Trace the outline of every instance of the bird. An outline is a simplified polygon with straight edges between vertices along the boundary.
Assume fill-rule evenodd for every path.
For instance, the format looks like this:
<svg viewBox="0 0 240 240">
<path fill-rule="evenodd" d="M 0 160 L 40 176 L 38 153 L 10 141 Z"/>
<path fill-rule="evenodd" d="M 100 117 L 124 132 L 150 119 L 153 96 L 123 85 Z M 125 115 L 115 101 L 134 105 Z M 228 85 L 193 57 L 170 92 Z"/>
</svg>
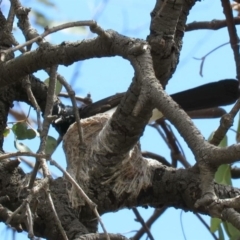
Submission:
<svg viewBox="0 0 240 240">
<path fill-rule="evenodd" d="M 188 111 L 207 109 L 215 107 L 224 106 L 232 104 L 238 99 L 240 94 L 239 89 L 239 84 L 237 80 L 233 79 L 226 79 L 206 84 L 170 95 L 171 97 L 183 110 Z M 99 113 L 107 113 L 111 115 L 116 109 L 125 93 L 125 92 L 121 93 L 118 93 L 91 104 L 81 106 L 79 109 L 80 118 L 84 119 L 95 115 Z M 74 112 L 72 106 L 65 105 L 59 101 L 54 104 L 53 109 L 52 115 L 56 115 L 57 119 L 52 123 L 53 127 L 57 130 L 62 137 L 67 131 L 70 125 L 75 122 Z M 149 120 L 149 123 L 156 121 L 158 119 L 163 117 L 163 114 L 158 110 L 154 108 L 152 116 Z"/>
</svg>

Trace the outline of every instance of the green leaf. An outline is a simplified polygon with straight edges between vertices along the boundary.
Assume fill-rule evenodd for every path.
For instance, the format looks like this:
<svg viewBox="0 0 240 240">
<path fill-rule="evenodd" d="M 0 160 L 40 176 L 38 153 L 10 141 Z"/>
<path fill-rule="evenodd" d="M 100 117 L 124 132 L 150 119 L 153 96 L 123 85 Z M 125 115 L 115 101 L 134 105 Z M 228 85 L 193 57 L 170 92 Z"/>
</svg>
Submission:
<svg viewBox="0 0 240 240">
<path fill-rule="evenodd" d="M 36 0 L 39 2 L 47 6 L 54 7 L 55 7 L 55 5 L 52 1 L 46 0 Z"/>
<path fill-rule="evenodd" d="M 57 140 L 51 136 L 48 136 L 46 146 L 45 153 L 48 154 L 52 154 L 55 149 L 57 146 Z"/>
<path fill-rule="evenodd" d="M 3 135 L 5 137 L 7 137 L 8 136 L 10 132 L 10 128 L 6 127 L 4 130 Z"/>
<path fill-rule="evenodd" d="M 12 130 L 15 135 L 16 139 L 20 140 L 31 139 L 35 138 L 38 134 L 37 133 L 34 129 L 28 129 L 28 124 L 27 126 L 26 122 L 19 122 L 15 124 L 14 124 L 12 128 Z"/>
<path fill-rule="evenodd" d="M 56 85 L 55 94 L 57 95 L 61 92 L 62 88 L 62 84 L 58 81 L 57 80 Z M 49 78 L 47 78 L 44 82 L 48 87 L 49 85 Z"/>
<path fill-rule="evenodd" d="M 30 139 L 28 140 L 35 138 L 37 136 L 36 131 L 35 131 L 32 129 L 27 129 L 26 134 L 27 139 Z"/>
<path fill-rule="evenodd" d="M 230 166 L 228 164 L 224 164 L 220 166 L 219 165 L 217 172 L 215 174 L 215 181 L 220 184 L 227 185 L 232 185 L 231 178 L 231 173 Z M 219 145 L 219 147 L 226 147 L 228 144 L 228 140 L 226 135 L 222 140 Z"/>
<path fill-rule="evenodd" d="M 215 131 L 211 133 L 208 139 L 209 142 L 211 139 L 212 139 L 215 132 Z"/>
<path fill-rule="evenodd" d="M 220 225 L 222 221 L 221 219 L 217 218 L 211 218 L 210 227 L 210 229 L 212 233 L 218 230 Z"/>
<path fill-rule="evenodd" d="M 231 178 L 231 169 L 229 165 L 227 164 L 224 164 L 220 165 L 216 173 L 215 174 L 215 181 L 220 184 L 227 185 L 232 185 Z"/>
<path fill-rule="evenodd" d="M 228 235 L 228 236 L 230 239 L 231 240 L 235 240 L 239 239 L 240 235 L 240 231 L 231 224 L 232 223 L 227 222 L 223 222 L 225 230 Z"/>
<path fill-rule="evenodd" d="M 225 240 L 223 232 L 222 227 L 223 226 L 219 225 L 218 232 L 219 236 L 219 240 Z"/>
<path fill-rule="evenodd" d="M 19 142 L 16 140 L 15 139 L 14 144 L 15 147 L 18 151 L 23 152 L 32 152 L 30 148 L 29 148 L 25 145 L 23 143 Z"/>
<path fill-rule="evenodd" d="M 27 138 L 26 135 L 28 126 L 27 125 L 25 122 L 19 122 L 15 124 L 14 124 L 12 128 L 12 130 L 18 140 L 23 140 Z"/>
<path fill-rule="evenodd" d="M 218 146 L 221 147 L 227 147 L 228 145 L 228 140 L 226 134 Z"/>
<path fill-rule="evenodd" d="M 35 17 L 35 23 L 45 28 L 46 27 L 50 25 L 51 24 L 51 20 L 47 19 L 47 17 L 45 15 L 38 11 L 32 9 L 31 11 L 31 15 L 32 13 Z"/>
</svg>

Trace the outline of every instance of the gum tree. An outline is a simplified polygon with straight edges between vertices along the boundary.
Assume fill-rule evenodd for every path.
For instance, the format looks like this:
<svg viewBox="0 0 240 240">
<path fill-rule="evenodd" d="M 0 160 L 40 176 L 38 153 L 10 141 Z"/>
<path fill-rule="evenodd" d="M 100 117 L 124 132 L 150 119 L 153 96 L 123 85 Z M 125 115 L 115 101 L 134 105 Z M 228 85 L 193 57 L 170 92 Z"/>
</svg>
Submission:
<svg viewBox="0 0 240 240">
<path fill-rule="evenodd" d="M 1 154 L 0 158 L 1 202 L 0 219 L 18 231 L 27 231 L 30 239 L 37 236 L 49 239 L 128 239 L 118 234 L 108 233 L 104 228 L 100 216 L 105 213 L 116 211 L 123 208 L 131 208 L 138 217 L 137 206 L 149 206 L 155 208 L 155 218 L 159 217 L 165 209 L 172 206 L 188 211 L 203 213 L 215 218 L 212 230 L 221 230 L 220 224 L 221 220 L 234 227 L 234 233 L 238 234 L 236 229 L 240 229 L 239 200 L 239 189 L 218 183 L 213 179 L 220 165 L 226 166 L 223 171 L 230 173 L 229 165 L 239 160 L 240 150 L 238 144 L 225 147 L 218 146 L 228 131 L 239 108 L 238 100 L 229 114 L 223 115 L 220 126 L 210 141 L 206 141 L 189 116 L 164 90 L 176 69 L 178 64 L 185 31 L 203 28 L 217 29 L 227 26 L 236 65 L 236 75 L 239 76 L 239 53 L 238 38 L 235 26 L 240 20 L 233 17 L 231 6 L 228 0 L 221 0 L 226 19 L 212 22 L 196 22 L 186 25 L 187 18 L 196 2 L 192 0 L 173 0 L 157 1 L 152 10 L 149 35 L 143 40 L 122 35 L 114 30 L 105 30 L 93 20 L 71 22 L 51 28 L 46 27 L 44 33 L 40 35 L 32 26 L 29 17 L 30 9 L 17 0 L 11 0 L 8 15 L 0 14 L 1 34 L 0 43 L 1 49 L 0 84 L 1 88 L 0 101 L 0 140 Z M 84 103 L 80 110 L 77 107 L 74 91 L 58 70 L 59 65 L 69 66 L 75 62 L 96 58 L 113 57 L 120 56 L 131 64 L 135 74 L 125 94 L 114 96 L 93 111 L 89 98 L 81 99 Z M 161 156 L 150 153 L 142 153 L 139 141 L 155 107 L 161 111 L 167 120 L 173 124 L 188 145 L 195 157 L 195 166 L 190 166 L 180 153 L 178 160 L 186 166 L 184 170 L 170 164 Z M 4 153 L 4 137 L 7 133 L 6 126 L 10 109 L 14 101 L 22 101 L 36 109 L 37 127 L 40 137 L 40 143 L 37 153 L 30 152 L 25 146 L 20 144 L 18 140 L 35 137 L 36 133 L 26 122 L 15 124 L 13 128 L 17 153 Z M 58 45 L 53 45 L 46 41 L 46 36 L 60 30 L 77 26 L 89 28 L 97 36 L 90 39 L 76 42 L 64 42 Z M 67 170 L 63 169 L 51 155 L 53 142 L 48 136 L 49 125 L 53 123 L 63 137 L 63 148 L 66 156 Z M 31 174 L 26 174 L 19 166 L 19 159 L 9 159 L 17 156 L 34 156 L 35 160 Z M 72 103 L 72 108 L 66 108 L 61 104 L 56 87 L 60 84 L 64 86 Z M 177 146 L 171 131 L 167 128 L 166 121 L 161 119 L 156 124 L 161 126 L 165 132 L 169 143 L 175 152 Z M 19 28 L 27 41 L 23 44 L 19 45 L 13 34 L 13 23 L 16 19 Z M 48 160 L 64 173 L 64 177 L 53 179 L 47 165 Z M 117 110 L 112 116 L 101 113 L 117 99 L 119 100 Z M 49 75 L 48 85 L 33 74 L 39 70 L 45 70 Z M 139 239 L 145 231 L 151 240 L 153 238 L 147 224 L 143 223 L 143 231 L 138 232 L 132 239 Z M 99 221 L 104 229 L 103 235 L 96 232 Z M 43 174 L 43 178 L 35 178 L 39 168 Z M 61 129 L 69 125 L 74 122 L 66 133 Z M 38 44 L 38 49 L 31 49 L 32 42 Z M 14 57 L 14 51 L 20 51 L 19 57 Z"/>
</svg>

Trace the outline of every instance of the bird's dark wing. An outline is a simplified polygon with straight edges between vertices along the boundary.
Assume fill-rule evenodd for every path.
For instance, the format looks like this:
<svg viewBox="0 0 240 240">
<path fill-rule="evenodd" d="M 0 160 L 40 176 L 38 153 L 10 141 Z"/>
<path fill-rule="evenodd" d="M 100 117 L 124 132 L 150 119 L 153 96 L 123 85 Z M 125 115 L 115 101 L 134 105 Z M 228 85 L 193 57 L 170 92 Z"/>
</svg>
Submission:
<svg viewBox="0 0 240 240">
<path fill-rule="evenodd" d="M 231 79 L 227 80 L 223 80 L 216 82 L 209 83 L 195 88 L 184 91 L 171 95 L 174 101 L 178 103 L 185 111 L 189 111 L 203 109 L 232 104 L 239 98 L 239 85 L 238 81 Z"/>
</svg>

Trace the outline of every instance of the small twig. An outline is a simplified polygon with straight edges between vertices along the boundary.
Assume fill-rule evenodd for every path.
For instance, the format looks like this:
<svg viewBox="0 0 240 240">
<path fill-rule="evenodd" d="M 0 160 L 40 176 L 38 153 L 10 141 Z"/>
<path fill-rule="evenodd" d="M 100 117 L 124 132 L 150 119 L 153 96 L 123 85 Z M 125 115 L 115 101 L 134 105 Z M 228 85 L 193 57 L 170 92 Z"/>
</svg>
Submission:
<svg viewBox="0 0 240 240">
<path fill-rule="evenodd" d="M 97 210 L 97 206 L 85 193 L 79 185 L 72 177 L 69 173 L 62 168 L 57 162 L 52 159 L 50 160 L 50 164 L 54 165 L 56 167 L 63 173 L 67 180 L 71 182 L 78 191 L 81 196 L 86 202 L 95 214 L 103 230 L 106 235 L 107 240 L 110 240 L 110 238 L 106 230 L 99 214 Z"/>
<path fill-rule="evenodd" d="M 25 157 L 20 157 L 20 160 L 24 163 L 30 168 L 33 169 L 34 167 L 34 162 L 24 158 Z M 39 171 L 40 175 L 42 175 L 42 171 L 41 170 Z"/>
<path fill-rule="evenodd" d="M 57 78 L 57 70 L 58 66 L 53 66 L 50 70 L 50 75 L 49 73 L 50 78 L 47 97 L 45 110 L 44 112 L 43 129 L 40 136 L 41 140 L 40 149 L 40 151 L 43 151 L 45 149 L 46 145 L 47 136 L 50 124 L 48 117 L 52 115 L 52 110 L 54 102 L 55 93 Z"/>
<path fill-rule="evenodd" d="M 81 195 L 90 207 L 92 209 L 94 209 L 96 205 L 89 197 L 88 199 L 88 197 L 82 189 L 78 184 L 71 176 L 68 172 L 63 169 L 57 162 L 52 159 L 50 159 L 50 164 L 55 166 L 56 167 L 64 174 L 67 179 L 68 180 L 75 186 Z"/>
<path fill-rule="evenodd" d="M 24 156 L 28 156 L 38 158 L 44 158 L 48 159 L 51 157 L 47 154 L 41 154 L 29 152 L 13 152 L 15 153 L 11 153 L 1 154 L 0 156 L 0 160 L 9 158 L 13 157 Z"/>
<path fill-rule="evenodd" d="M 13 29 L 14 18 L 15 16 L 15 11 L 13 6 L 12 3 L 8 14 L 8 16 L 6 21 L 6 25 L 4 27 L 4 31 L 8 33 L 8 39 L 12 45 L 16 46 L 19 45 L 19 44 L 15 38 L 12 33 Z M 6 55 L 3 52 L 2 58 L 3 62 Z M 23 48 L 18 49 L 23 53 L 24 51 L 25 53 L 25 49 Z"/>
<path fill-rule="evenodd" d="M 14 217 L 20 212 L 23 210 L 26 205 L 27 200 L 24 200 L 22 204 L 13 212 L 11 216 L 7 219 L 6 224 L 9 224 Z"/>
<path fill-rule="evenodd" d="M 154 123 L 152 124 L 150 124 L 148 125 L 156 129 L 159 134 L 162 138 L 166 144 L 167 146 L 168 144 L 168 142 L 166 137 L 160 128 L 158 124 Z"/>
<path fill-rule="evenodd" d="M 163 207 L 158 209 L 157 210 L 156 208 L 154 212 L 146 222 L 147 227 L 150 228 L 153 223 L 167 210 L 167 207 Z M 138 231 L 135 235 L 135 236 L 130 239 L 134 240 L 140 240 L 142 236 L 143 236 L 145 232 L 145 228 L 142 227 L 142 228 L 138 230 Z"/>
<path fill-rule="evenodd" d="M 82 145 L 83 141 L 82 131 L 81 126 L 79 112 L 76 101 L 75 97 L 75 93 L 72 88 L 67 82 L 64 78 L 62 75 L 61 77 L 58 73 L 57 78 L 58 76 L 58 81 L 64 86 L 67 91 L 72 103 L 72 105 L 74 112 L 75 119 L 77 124 L 79 139 L 79 144 Z"/>
<path fill-rule="evenodd" d="M 154 240 L 154 239 L 150 231 L 150 230 L 144 221 L 136 207 L 133 207 L 132 210 L 134 213 L 136 217 L 138 222 L 140 222 L 142 226 L 145 230 L 146 234 L 147 232 L 148 237 L 150 240 Z"/>
<path fill-rule="evenodd" d="M 188 168 L 192 166 L 187 162 L 187 161 L 183 150 L 181 146 L 173 132 L 170 126 L 171 125 L 166 124 L 165 120 L 164 122 L 160 122 L 160 125 L 165 133 L 166 136 L 168 140 L 168 144 L 170 148 L 172 157 L 173 159 L 173 163 L 175 162 L 174 159 L 179 161 L 185 168 Z M 172 164 L 173 167 L 177 167 L 176 164 Z"/>
<path fill-rule="evenodd" d="M 184 240 L 187 240 L 186 237 L 184 229 L 183 224 L 182 218 L 183 210 L 181 210 L 180 215 L 180 220 L 181 228 Z"/>
<path fill-rule="evenodd" d="M 19 0 L 10 0 L 11 4 L 14 8 L 16 16 L 18 19 L 18 26 L 22 32 L 26 40 L 28 40 L 38 36 L 37 30 L 32 27 L 32 23 L 31 25 L 28 18 L 28 15 L 31 10 L 30 8 L 26 8 L 22 6 Z M 28 47 L 27 45 L 27 50 L 28 52 L 31 48 L 32 44 L 31 43 Z M 44 41 L 39 40 L 38 43 L 39 44 L 43 42 Z M 19 45 L 18 43 L 17 46 Z M 21 49 L 20 50 L 21 52 Z"/>
<path fill-rule="evenodd" d="M 6 222 L 8 218 L 12 215 L 12 211 L 11 211 L 5 207 L 0 204 L 0 216 L 2 221 Z M 23 231 L 21 223 L 20 224 L 21 220 L 20 215 L 19 215 L 14 218 L 14 221 L 12 221 L 11 226 L 15 228 L 18 232 L 22 232 Z"/>
<path fill-rule="evenodd" d="M 171 166 L 177 167 L 174 165 L 176 165 L 177 161 L 176 163 L 175 158 L 173 158 L 173 146 L 171 146 L 171 144 L 165 131 L 165 135 L 160 128 L 159 125 L 164 124 L 165 124 L 165 121 L 162 119 L 158 120 L 160 121 L 157 120 L 154 124 L 150 124 L 150 126 L 154 127 L 160 135 L 165 142 L 167 146 L 168 146 L 171 151 L 172 155 L 171 153 L 172 158 L 172 162 Z M 175 164 L 173 164 L 174 162 Z M 175 155 L 176 157 L 176 154 Z"/>
<path fill-rule="evenodd" d="M 36 110 L 37 114 L 37 121 L 38 129 L 41 133 L 42 128 L 41 123 L 41 115 L 40 117 L 41 110 L 36 100 L 36 99 L 33 94 L 31 88 L 31 83 L 29 79 L 29 76 L 26 76 L 23 81 L 23 86 L 26 90 L 28 97 L 28 98 L 33 106 Z"/>
<path fill-rule="evenodd" d="M 203 66 L 207 56 L 209 55 L 220 48 L 230 43 L 228 42 L 226 43 L 224 43 L 218 46 L 212 50 L 202 57 L 200 58 L 192 57 L 196 60 L 201 60 L 200 70 L 199 73 L 202 78 L 203 76 Z"/>
<path fill-rule="evenodd" d="M 106 229 L 100 216 L 97 210 L 97 207 L 96 204 L 93 210 L 93 211 L 97 217 L 98 220 L 102 228 L 104 233 L 105 233 L 105 236 L 107 240 L 111 240 L 109 235 Z"/>
<path fill-rule="evenodd" d="M 157 120 L 156 123 L 149 125 L 155 128 L 161 136 L 168 146 L 171 151 L 172 161 L 175 162 L 175 160 L 178 160 L 181 164 L 187 168 L 191 166 L 187 161 L 182 148 L 174 134 L 170 126 L 167 124 L 161 118 L 158 122 Z M 159 128 L 159 124 L 160 125 L 165 133 L 165 136 Z M 177 167 L 173 165 L 171 165 L 174 167 Z M 180 151 L 179 149 L 180 147 Z"/>
<path fill-rule="evenodd" d="M 196 213 L 195 214 L 196 216 L 200 221 L 206 228 L 215 240 L 218 240 L 218 237 L 214 234 L 216 233 L 211 232 L 211 230 L 209 226 L 201 216 L 200 214 Z"/>
<path fill-rule="evenodd" d="M 26 209 L 28 224 L 28 238 L 33 239 L 34 237 L 33 226 L 32 215 L 31 210 L 29 206 L 29 203 L 26 203 Z"/>
<path fill-rule="evenodd" d="M 35 168 L 34 167 L 34 162 L 27 159 L 23 157 L 20 157 L 20 160 L 24 163 L 31 169 Z M 51 176 L 55 179 L 55 178 L 59 177 L 59 175 L 51 171 L 49 172 L 51 172 Z M 38 172 L 40 175 L 41 178 L 43 175 L 43 173 L 41 169 L 40 168 Z M 41 157 L 44 158 L 48 160 L 50 157 L 50 156 L 49 154 L 49 158 L 47 158 L 43 156 Z"/>
<path fill-rule="evenodd" d="M 14 20 L 15 14 L 14 7 L 11 5 L 13 4 L 11 4 L 7 19 L 7 27 L 10 33 L 11 32 L 12 32 Z"/>
<path fill-rule="evenodd" d="M 52 210 L 55 220 L 60 231 L 62 235 L 64 240 L 68 240 L 68 238 L 65 231 L 62 226 L 61 222 L 57 214 L 52 198 L 50 192 L 49 188 L 47 188 L 46 191 L 47 198 L 50 204 L 50 206 Z"/>
<path fill-rule="evenodd" d="M 230 39 L 231 47 L 233 51 L 234 58 L 236 67 L 237 78 L 239 81 L 240 83 L 240 66 L 239 47 L 239 38 L 237 32 L 236 27 L 234 23 L 233 12 L 229 0 L 221 0 L 224 14 L 225 14 L 226 18 L 228 31 Z"/>
<path fill-rule="evenodd" d="M 238 112 L 240 108 L 240 98 L 235 104 L 229 113 L 230 114 L 225 114 L 221 119 L 220 124 L 218 128 L 214 133 L 213 137 L 212 138 L 209 142 L 214 145 L 216 146 L 219 145 L 219 144 L 224 137 L 231 126 L 232 126 L 234 117 L 235 117 Z"/>
</svg>

